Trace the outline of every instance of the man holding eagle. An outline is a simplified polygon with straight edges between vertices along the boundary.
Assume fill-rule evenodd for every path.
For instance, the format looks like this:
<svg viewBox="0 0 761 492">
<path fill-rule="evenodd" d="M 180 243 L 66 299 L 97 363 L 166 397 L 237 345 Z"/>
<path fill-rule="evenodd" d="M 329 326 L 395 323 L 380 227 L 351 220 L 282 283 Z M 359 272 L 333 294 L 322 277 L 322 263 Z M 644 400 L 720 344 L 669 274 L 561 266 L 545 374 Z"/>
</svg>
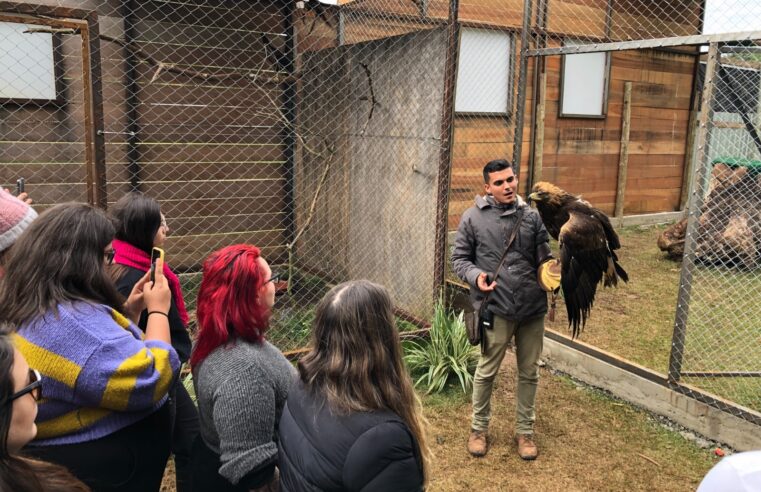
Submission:
<svg viewBox="0 0 761 492">
<path fill-rule="evenodd" d="M 613 251 L 621 246 L 607 216 L 586 202 L 548 183 L 538 183 L 529 197 L 537 203 L 535 210 L 517 195 L 518 181 L 511 164 L 504 160 L 492 160 L 483 169 L 485 196 L 477 196 L 474 206 L 465 211 L 458 226 L 452 258 L 453 268 L 458 277 L 469 284 L 471 301 L 477 310 L 486 298 L 485 310 L 493 315 L 493 324 L 484 334 L 485 342 L 474 377 L 472 401 L 473 411 L 467 450 L 474 456 L 484 456 L 488 450 L 488 428 L 491 415 L 490 401 L 493 385 L 506 350 L 514 336 L 518 370 L 515 435 L 519 456 L 526 460 L 534 460 L 539 452 L 533 437 L 535 399 L 539 376 L 538 362 L 543 348 L 544 322 L 547 311 L 547 292 L 562 288 L 574 337 L 583 327 L 592 305 L 597 285 L 604 278 L 605 286 L 616 285 L 618 277 L 629 280 Z M 553 259 L 549 243 L 549 235 L 559 240 L 561 275 L 557 278 L 557 260 Z"/>
</svg>

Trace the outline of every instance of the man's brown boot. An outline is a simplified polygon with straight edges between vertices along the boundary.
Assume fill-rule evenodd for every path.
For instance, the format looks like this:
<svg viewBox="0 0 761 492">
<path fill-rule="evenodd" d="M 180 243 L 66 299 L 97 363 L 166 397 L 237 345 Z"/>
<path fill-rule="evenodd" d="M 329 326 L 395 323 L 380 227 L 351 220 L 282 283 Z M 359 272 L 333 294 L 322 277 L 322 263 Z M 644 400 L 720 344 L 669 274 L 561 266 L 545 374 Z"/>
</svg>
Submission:
<svg viewBox="0 0 761 492">
<path fill-rule="evenodd" d="M 486 455 L 488 450 L 488 437 L 486 431 L 480 431 L 472 430 L 469 436 L 467 447 L 470 454 L 476 457 L 482 457 Z"/>
<path fill-rule="evenodd" d="M 538 454 L 538 448 L 534 442 L 531 434 L 520 434 L 515 437 L 518 449 L 518 453 L 521 458 L 525 460 L 533 460 L 537 458 Z"/>
</svg>

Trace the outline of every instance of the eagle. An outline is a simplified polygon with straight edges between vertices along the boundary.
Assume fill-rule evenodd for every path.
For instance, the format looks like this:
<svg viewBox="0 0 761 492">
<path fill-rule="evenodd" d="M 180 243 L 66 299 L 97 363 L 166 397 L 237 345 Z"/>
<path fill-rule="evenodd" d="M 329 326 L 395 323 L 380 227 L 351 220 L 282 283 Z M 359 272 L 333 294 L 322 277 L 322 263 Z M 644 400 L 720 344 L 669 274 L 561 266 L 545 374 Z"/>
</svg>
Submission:
<svg viewBox="0 0 761 492">
<path fill-rule="evenodd" d="M 588 202 L 548 182 L 538 182 L 533 188 L 528 201 L 535 203 L 542 220 L 550 235 L 559 242 L 561 270 L 561 287 L 565 301 L 569 324 L 572 329 L 572 337 L 576 338 L 584 327 L 593 304 L 598 284 L 603 281 L 605 287 L 616 286 L 619 278 L 628 283 L 628 275 L 618 262 L 615 250 L 620 249 L 620 241 L 608 217 Z"/>
</svg>

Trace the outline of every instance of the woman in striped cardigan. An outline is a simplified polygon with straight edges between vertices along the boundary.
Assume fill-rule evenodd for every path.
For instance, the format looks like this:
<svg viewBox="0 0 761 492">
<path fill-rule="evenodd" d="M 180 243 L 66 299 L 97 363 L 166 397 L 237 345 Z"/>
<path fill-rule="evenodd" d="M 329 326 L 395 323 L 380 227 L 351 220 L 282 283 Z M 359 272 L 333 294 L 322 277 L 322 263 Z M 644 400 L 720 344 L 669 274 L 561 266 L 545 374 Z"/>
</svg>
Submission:
<svg viewBox="0 0 761 492">
<path fill-rule="evenodd" d="M 24 232 L 12 249 L 6 264 L 6 275 L 0 285 L 0 322 L 16 327 L 15 344 L 27 361 L 41 373 L 46 390 L 37 418 L 37 436 L 28 447 L 28 453 L 38 458 L 63 465 L 94 490 L 147 491 L 158 490 L 169 453 L 171 438 L 167 394 L 179 368 L 179 358 L 170 343 L 168 314 L 171 292 L 159 266 L 154 284 L 147 275 L 138 282 L 125 302 L 107 275 L 106 266 L 113 258 L 112 239 L 115 231 L 102 211 L 85 204 L 63 204 L 47 210 Z M 149 313 L 145 334 L 135 326 L 134 321 L 145 308 Z"/>
</svg>

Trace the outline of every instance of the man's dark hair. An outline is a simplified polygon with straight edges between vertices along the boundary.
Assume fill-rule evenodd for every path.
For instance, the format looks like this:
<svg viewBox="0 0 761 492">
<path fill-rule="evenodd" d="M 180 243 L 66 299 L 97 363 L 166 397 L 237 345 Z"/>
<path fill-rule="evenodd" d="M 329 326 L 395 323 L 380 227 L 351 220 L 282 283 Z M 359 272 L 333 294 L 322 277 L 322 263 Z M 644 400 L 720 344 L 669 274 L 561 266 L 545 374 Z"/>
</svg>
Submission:
<svg viewBox="0 0 761 492">
<path fill-rule="evenodd" d="M 483 173 L 484 183 L 487 184 L 489 183 L 489 174 L 492 173 L 501 171 L 509 168 L 513 170 L 513 164 L 503 159 L 497 159 L 489 162 L 485 165 L 483 169 Z"/>
</svg>

